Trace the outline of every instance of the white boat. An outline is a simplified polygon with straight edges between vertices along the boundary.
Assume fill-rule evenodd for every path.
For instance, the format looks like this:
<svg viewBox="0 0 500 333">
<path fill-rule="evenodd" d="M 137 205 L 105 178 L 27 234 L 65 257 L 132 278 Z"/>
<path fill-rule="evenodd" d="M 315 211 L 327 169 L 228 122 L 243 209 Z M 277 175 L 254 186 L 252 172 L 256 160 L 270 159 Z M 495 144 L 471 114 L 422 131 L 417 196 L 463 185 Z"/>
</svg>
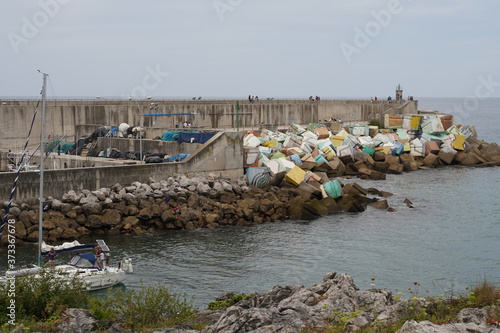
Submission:
<svg viewBox="0 0 500 333">
<path fill-rule="evenodd" d="M 69 252 L 74 254 L 69 263 L 56 266 L 52 268 L 44 268 L 47 270 L 53 270 L 56 279 L 65 282 L 69 282 L 75 279 L 83 283 L 84 289 L 89 291 L 103 289 L 111 287 L 124 281 L 127 273 L 132 273 L 133 269 L 130 258 L 126 257 L 115 266 L 111 266 L 104 263 L 104 268 L 100 265 L 96 257 L 93 253 L 81 253 L 76 254 L 76 251 L 92 249 L 96 246 L 95 244 L 81 244 L 76 241 L 53 247 L 57 253 Z M 44 269 L 37 265 L 30 265 L 9 270 L 5 274 L 5 276 L 0 278 L 0 283 L 7 283 L 8 280 L 16 276 L 27 274 L 33 274 L 34 278 L 42 277 L 41 271 Z M 97 240 L 97 244 L 101 248 L 106 258 L 109 258 L 109 249 L 103 240 Z M 45 245 L 44 249 L 50 250 L 51 246 Z M 48 254 L 48 251 L 43 251 L 42 255 Z"/>
</svg>

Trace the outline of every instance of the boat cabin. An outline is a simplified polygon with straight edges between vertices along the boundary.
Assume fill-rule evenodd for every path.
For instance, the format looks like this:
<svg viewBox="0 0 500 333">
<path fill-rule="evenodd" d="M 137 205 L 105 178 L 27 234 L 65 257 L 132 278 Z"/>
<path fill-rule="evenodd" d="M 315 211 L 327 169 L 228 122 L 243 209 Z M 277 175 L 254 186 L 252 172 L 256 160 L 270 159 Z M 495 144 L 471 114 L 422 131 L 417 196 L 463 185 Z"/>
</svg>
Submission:
<svg viewBox="0 0 500 333">
<path fill-rule="evenodd" d="M 96 257 L 91 253 L 82 253 L 84 254 L 79 254 L 74 256 L 69 263 L 69 264 L 78 268 L 95 268 L 100 270 L 100 269 L 96 264 Z"/>
</svg>

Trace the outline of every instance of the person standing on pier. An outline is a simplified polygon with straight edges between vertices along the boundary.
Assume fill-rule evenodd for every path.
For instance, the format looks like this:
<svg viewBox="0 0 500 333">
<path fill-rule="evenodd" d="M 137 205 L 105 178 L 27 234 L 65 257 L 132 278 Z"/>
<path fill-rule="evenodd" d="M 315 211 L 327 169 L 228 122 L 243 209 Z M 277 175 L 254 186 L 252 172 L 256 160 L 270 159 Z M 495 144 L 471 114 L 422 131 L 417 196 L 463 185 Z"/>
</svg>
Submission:
<svg viewBox="0 0 500 333">
<path fill-rule="evenodd" d="M 48 254 L 48 261 L 51 269 L 53 269 L 55 268 L 56 260 L 57 253 L 56 253 L 54 248 L 51 248 L 49 253 Z"/>
</svg>

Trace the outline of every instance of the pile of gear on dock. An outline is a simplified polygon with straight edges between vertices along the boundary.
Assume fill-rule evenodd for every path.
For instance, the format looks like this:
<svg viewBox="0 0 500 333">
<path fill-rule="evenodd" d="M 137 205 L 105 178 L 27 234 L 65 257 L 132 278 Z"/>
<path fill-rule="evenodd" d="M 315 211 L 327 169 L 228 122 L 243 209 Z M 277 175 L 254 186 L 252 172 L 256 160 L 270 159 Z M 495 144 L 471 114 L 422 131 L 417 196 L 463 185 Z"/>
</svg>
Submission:
<svg viewBox="0 0 500 333">
<path fill-rule="evenodd" d="M 97 139 L 100 137 L 113 137 L 135 139 L 144 138 L 145 132 L 145 128 L 131 126 L 125 123 L 121 123 L 118 127 L 104 126 L 99 127 L 90 135 L 79 139 L 75 145 L 66 147 L 60 152 L 72 155 L 78 155 L 87 157 L 106 157 L 116 159 L 140 160 L 140 151 L 132 151 L 122 152 L 115 148 L 109 148 L 105 150 L 96 149 L 97 145 Z M 165 141 L 171 141 L 179 143 L 204 143 L 214 136 L 216 132 L 201 132 L 193 130 L 185 130 L 181 131 L 166 131 L 162 136 L 154 139 Z M 176 162 L 184 160 L 189 154 L 182 153 L 171 157 L 168 153 L 151 153 L 144 150 L 143 157 L 145 163 L 153 163 Z M 53 151 L 52 145 L 50 150 L 46 149 L 48 151 Z"/>
</svg>

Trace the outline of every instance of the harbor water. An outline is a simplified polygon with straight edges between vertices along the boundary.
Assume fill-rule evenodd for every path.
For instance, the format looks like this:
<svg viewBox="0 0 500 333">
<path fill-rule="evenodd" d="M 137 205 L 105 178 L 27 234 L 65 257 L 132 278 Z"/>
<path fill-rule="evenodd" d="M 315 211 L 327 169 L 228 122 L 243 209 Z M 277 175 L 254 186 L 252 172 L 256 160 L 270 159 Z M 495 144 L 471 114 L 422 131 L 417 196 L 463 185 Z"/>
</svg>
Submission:
<svg viewBox="0 0 500 333">
<path fill-rule="evenodd" d="M 112 250 L 112 259 L 119 260 L 126 253 L 133 259 L 135 273 L 125 280 L 125 288 L 138 288 L 143 284 L 163 284 L 178 292 L 194 298 L 194 304 L 201 308 L 221 294 L 227 292 L 249 293 L 266 291 L 277 285 L 299 284 L 308 286 L 320 282 L 327 272 L 334 271 L 351 275 L 359 288 L 386 288 L 410 297 L 410 290 L 424 296 L 451 292 L 460 293 L 484 278 L 500 285 L 500 167 L 482 168 L 447 167 L 433 170 L 423 170 L 397 175 L 388 175 L 385 181 L 346 180 L 356 182 L 366 188 L 372 187 L 393 193 L 392 197 L 387 198 L 395 213 L 369 208 L 363 213 L 346 213 L 328 216 L 312 221 L 287 221 L 248 227 L 224 227 L 212 230 L 167 232 L 140 236 L 117 236 L 104 238 Z M 461 114 L 463 124 L 475 124 L 480 138 L 488 142 L 500 143 L 500 99 L 487 99 L 478 101 L 478 106 Z M 419 100 L 419 108 L 451 112 L 464 103 L 464 99 L 429 98 Z M 18 246 L 17 251 L 18 263 L 23 264 L 36 260 L 36 246 Z M 1 268 L 4 268 L 7 256 L 5 248 L 0 249 Z M 414 205 L 410 207 L 402 202 L 408 198 Z"/>
</svg>

